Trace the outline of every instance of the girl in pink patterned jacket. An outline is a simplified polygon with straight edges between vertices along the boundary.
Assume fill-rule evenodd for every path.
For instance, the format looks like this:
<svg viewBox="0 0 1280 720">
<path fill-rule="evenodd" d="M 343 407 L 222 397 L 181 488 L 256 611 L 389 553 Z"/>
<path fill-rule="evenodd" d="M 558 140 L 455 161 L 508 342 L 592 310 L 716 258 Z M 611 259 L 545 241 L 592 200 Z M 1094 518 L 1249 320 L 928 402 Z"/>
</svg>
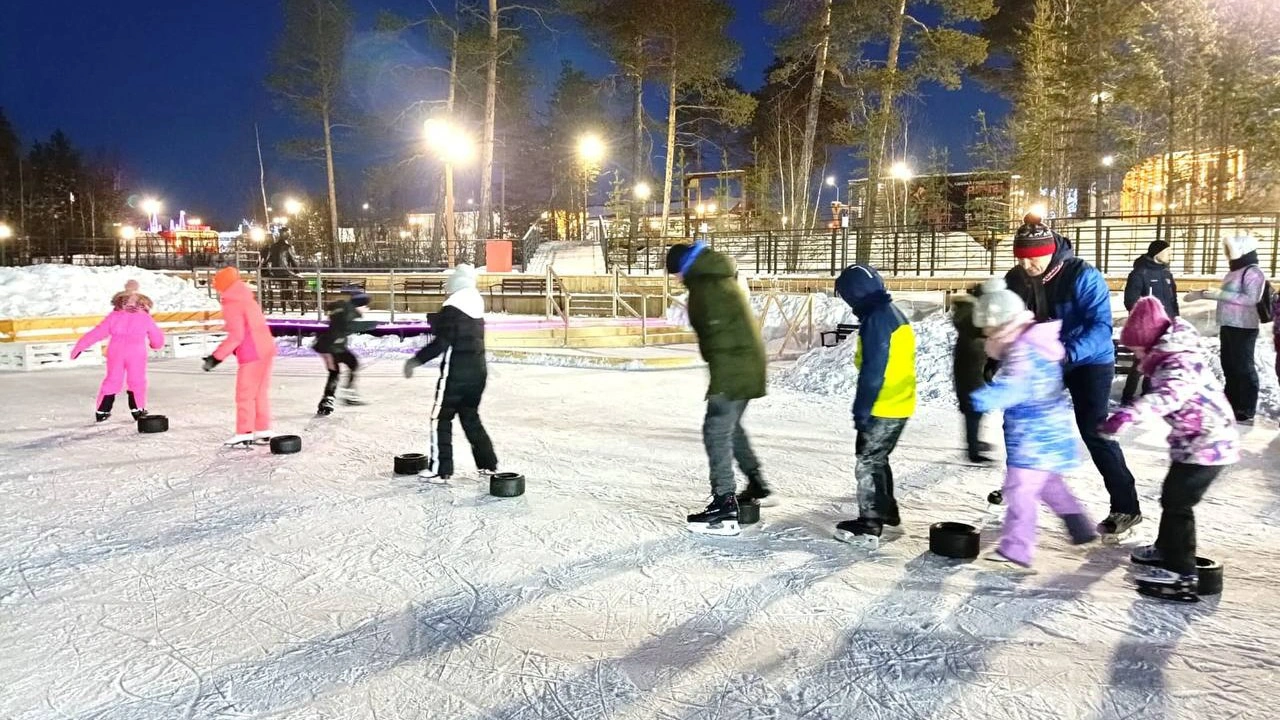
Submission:
<svg viewBox="0 0 1280 720">
<path fill-rule="evenodd" d="M 1121 333 L 1121 343 L 1133 350 L 1141 372 L 1151 379 L 1152 390 L 1129 407 L 1120 410 L 1103 423 L 1102 431 L 1113 435 L 1131 423 L 1156 416 L 1165 420 L 1172 428 L 1168 437 L 1171 465 L 1162 487 L 1162 515 L 1156 544 L 1135 549 L 1130 559 L 1137 564 L 1153 566 L 1150 573 L 1138 579 L 1140 593 L 1183 601 L 1197 601 L 1196 532 L 1193 509 L 1224 468 L 1239 461 L 1238 434 L 1233 411 L 1201 345 L 1201 337 L 1191 324 L 1180 318 L 1170 320 L 1159 300 L 1147 296 L 1136 303 Z"/>
<path fill-rule="evenodd" d="M 130 409 L 135 420 L 146 415 L 147 385 L 147 345 L 158 351 L 164 346 L 165 336 L 148 311 L 151 301 L 143 295 L 126 291 L 115 295 L 112 300 L 114 310 L 76 343 L 71 354 L 72 360 L 101 340 L 109 338 L 107 350 L 107 373 L 100 387 L 96 402 L 96 422 L 102 422 L 110 417 L 116 394 L 127 384 Z"/>
</svg>

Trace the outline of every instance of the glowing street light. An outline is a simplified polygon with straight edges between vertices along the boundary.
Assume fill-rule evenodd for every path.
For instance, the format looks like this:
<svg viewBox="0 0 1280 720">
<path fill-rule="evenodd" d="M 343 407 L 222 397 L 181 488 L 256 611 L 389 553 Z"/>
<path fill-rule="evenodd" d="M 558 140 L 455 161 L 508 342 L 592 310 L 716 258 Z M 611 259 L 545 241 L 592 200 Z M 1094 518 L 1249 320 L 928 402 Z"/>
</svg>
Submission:
<svg viewBox="0 0 1280 720">
<path fill-rule="evenodd" d="M 1115 164 L 1115 159 L 1113 155 L 1107 155 L 1101 158 L 1101 164 L 1105 167 L 1111 167 Z"/>
<path fill-rule="evenodd" d="M 265 241 L 266 237 L 266 231 L 261 227 L 255 226 L 250 229 L 249 234 L 250 240 L 255 243 L 261 243 Z"/>
<path fill-rule="evenodd" d="M 1035 218 L 1037 222 L 1041 221 L 1044 219 L 1048 212 L 1046 203 L 1038 202 L 1030 205 L 1027 209 L 1025 216 L 1031 216 Z"/>
<path fill-rule="evenodd" d="M 642 182 L 637 182 L 633 188 L 634 197 L 638 200 L 643 201 L 647 201 L 652 196 L 652 188 L 648 183 Z"/>
<path fill-rule="evenodd" d="M 445 265 L 451 266 L 456 255 L 457 242 L 456 235 L 456 223 L 454 217 L 454 164 L 468 161 L 474 156 L 474 144 L 464 131 L 442 118 L 429 118 L 424 123 L 424 139 L 429 149 L 443 164 L 445 187 L 445 198 L 443 217 L 446 251 Z"/>
<path fill-rule="evenodd" d="M 160 212 L 162 205 L 158 199 L 154 198 L 144 198 L 140 204 L 141 209 L 150 216 L 155 216 Z"/>
<path fill-rule="evenodd" d="M 892 164 L 890 170 L 890 174 L 894 179 L 906 181 L 911 179 L 913 175 L 911 168 L 904 161 L 899 161 Z"/>
<path fill-rule="evenodd" d="M 0 223 L 0 242 L 12 238 L 14 233 L 12 227 L 5 223 Z"/>
<path fill-rule="evenodd" d="M 136 229 L 130 225 L 125 225 L 120 228 L 119 235 L 122 240 L 129 241 L 133 241 L 136 237 Z"/>
<path fill-rule="evenodd" d="M 362 204 L 362 210 L 367 211 L 370 209 L 370 203 L 366 202 Z"/>
<path fill-rule="evenodd" d="M 826 184 L 831 187 L 836 187 L 836 178 L 833 176 L 827 176 L 825 180 Z"/>
<path fill-rule="evenodd" d="M 588 133 L 579 137 L 577 144 L 577 154 L 580 161 L 588 168 L 599 165 L 602 161 L 606 152 L 605 144 L 598 134 Z"/>
<path fill-rule="evenodd" d="M 295 216 L 302 212 L 304 208 L 303 203 L 295 198 L 287 198 L 284 203 L 284 208 L 287 215 Z"/>
<path fill-rule="evenodd" d="M 717 202 L 711 202 L 706 205 L 706 210 L 707 214 L 716 214 L 718 207 Z"/>
</svg>

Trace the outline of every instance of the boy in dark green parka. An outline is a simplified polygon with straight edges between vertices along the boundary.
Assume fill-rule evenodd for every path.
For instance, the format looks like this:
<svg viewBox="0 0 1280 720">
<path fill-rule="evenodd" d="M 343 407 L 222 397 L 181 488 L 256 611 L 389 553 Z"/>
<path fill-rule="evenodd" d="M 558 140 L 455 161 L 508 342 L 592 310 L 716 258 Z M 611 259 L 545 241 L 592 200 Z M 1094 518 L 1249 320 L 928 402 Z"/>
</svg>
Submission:
<svg viewBox="0 0 1280 720">
<path fill-rule="evenodd" d="M 770 492 L 761 475 L 760 466 L 741 423 L 748 401 L 765 396 L 767 364 L 763 339 L 746 295 L 736 281 L 736 268 L 731 258 L 699 242 L 693 245 L 680 243 L 671 247 L 666 258 L 666 271 L 680 276 L 688 291 L 688 319 L 697 337 L 701 355 L 708 365 L 710 377 L 703 431 L 704 446 L 708 456 L 713 499 L 705 511 L 689 515 L 687 519 L 690 531 L 721 535 L 738 535 L 738 502 L 757 502 L 769 496 Z M 733 466 L 734 460 L 748 479 L 747 488 L 737 497 Z"/>
</svg>

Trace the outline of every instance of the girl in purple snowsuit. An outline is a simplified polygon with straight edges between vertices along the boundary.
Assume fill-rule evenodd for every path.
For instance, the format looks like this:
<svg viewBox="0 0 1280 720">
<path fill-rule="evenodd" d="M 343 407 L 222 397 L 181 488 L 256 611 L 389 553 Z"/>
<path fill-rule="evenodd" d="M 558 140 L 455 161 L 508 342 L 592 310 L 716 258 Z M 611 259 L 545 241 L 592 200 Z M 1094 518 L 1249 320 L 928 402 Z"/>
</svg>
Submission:
<svg viewBox="0 0 1280 720">
<path fill-rule="evenodd" d="M 1001 362 L 1000 370 L 989 385 L 974 392 L 970 398 L 975 411 L 984 413 L 1003 409 L 1007 465 L 1003 494 L 1007 510 L 1000 543 L 985 559 L 1030 567 L 1035 547 L 1038 507 L 1041 501 L 1062 518 L 1074 544 L 1087 543 L 1097 538 L 1095 527 L 1063 479 L 1063 474 L 1079 465 L 1080 444 L 1072 410 L 1063 383 L 1062 361 L 1066 357 L 1058 321 L 1037 324 L 1019 296 L 1007 289 L 1003 279 L 994 278 L 985 282 L 974 315 L 975 324 L 984 328 L 988 337 L 986 345 L 988 356 Z"/>
<path fill-rule="evenodd" d="M 1168 437 L 1171 465 L 1162 486 L 1162 515 L 1156 544 L 1135 549 L 1130 557 L 1134 563 L 1153 566 L 1152 572 L 1139 578 L 1139 589 L 1146 594 L 1186 601 L 1195 601 L 1198 581 L 1196 566 L 1196 532 L 1193 508 L 1223 469 L 1239 460 L 1238 435 L 1233 409 L 1212 371 L 1201 345 L 1201 337 L 1191 324 L 1180 318 L 1170 320 L 1159 300 L 1144 297 L 1135 305 L 1121 333 L 1121 342 L 1133 351 L 1141 373 L 1151 380 L 1152 392 L 1109 417 L 1100 430 L 1113 436 L 1129 424 L 1151 417 L 1162 417 L 1172 428 Z"/>
</svg>

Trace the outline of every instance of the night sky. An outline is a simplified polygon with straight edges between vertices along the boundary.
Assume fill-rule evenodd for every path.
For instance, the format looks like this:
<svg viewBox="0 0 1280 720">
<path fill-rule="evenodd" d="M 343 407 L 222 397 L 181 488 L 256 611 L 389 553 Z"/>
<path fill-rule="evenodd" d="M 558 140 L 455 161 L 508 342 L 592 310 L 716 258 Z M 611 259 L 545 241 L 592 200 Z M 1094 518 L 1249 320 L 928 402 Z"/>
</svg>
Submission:
<svg viewBox="0 0 1280 720">
<path fill-rule="evenodd" d="M 307 192 L 318 198 L 324 185 L 320 168 L 282 157 L 275 145 L 302 132 L 272 100 L 262 84 L 282 21 L 280 5 L 273 0 L 217 0 L 202 3 L 167 0 L 18 0 L 6 3 L 5 24 L 0 27 L 0 103 L 26 143 L 62 128 L 81 149 L 109 152 L 121 160 L 129 189 L 164 198 L 167 211 L 183 208 L 234 227 L 258 186 L 253 123 L 260 123 L 270 193 Z M 949 146 L 953 165 L 962 168 L 970 119 L 979 107 L 998 117 L 1008 106 L 971 82 L 955 94 L 928 88 L 921 104 L 912 110 L 911 157 L 922 164 L 930 146 Z M 770 44 L 776 33 L 761 17 L 768 0 L 734 0 L 739 12 L 731 30 L 745 51 L 736 79 L 749 90 L 758 87 L 773 56 Z M 534 53 L 539 97 L 545 97 L 565 58 L 598 77 L 611 72 L 607 59 L 588 46 L 567 22 L 560 22 L 561 32 L 540 42 Z M 423 49 L 370 32 L 379 8 L 411 14 L 425 7 L 419 0 L 353 0 L 359 29 L 353 52 L 388 64 L 421 56 Z M 357 103 L 367 112 L 386 115 L 413 98 L 399 96 L 404 85 L 389 78 L 353 89 Z M 405 148 L 370 148 L 357 143 L 343 160 L 338 182 L 360 183 L 358 169 L 368 162 L 405 152 Z M 856 170 L 847 150 L 834 150 L 843 175 Z"/>
</svg>

